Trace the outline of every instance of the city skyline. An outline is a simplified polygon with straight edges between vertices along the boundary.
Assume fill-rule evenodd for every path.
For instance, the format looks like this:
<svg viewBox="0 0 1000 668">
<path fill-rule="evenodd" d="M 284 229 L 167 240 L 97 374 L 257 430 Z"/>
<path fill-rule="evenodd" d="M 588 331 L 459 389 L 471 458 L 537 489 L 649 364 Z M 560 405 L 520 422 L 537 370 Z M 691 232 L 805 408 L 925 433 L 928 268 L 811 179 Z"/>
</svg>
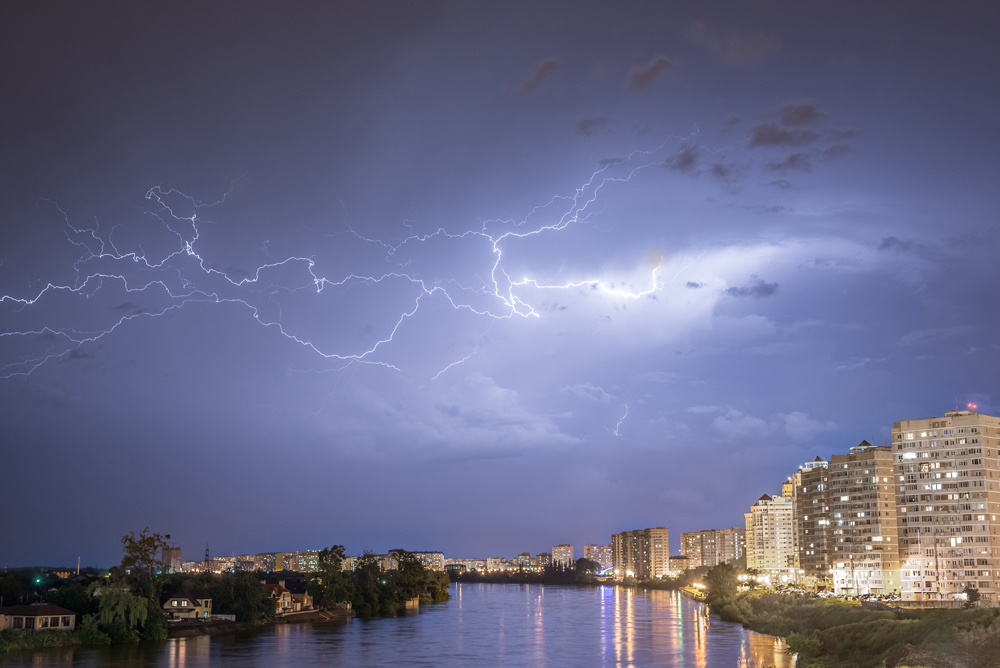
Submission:
<svg viewBox="0 0 1000 668">
<path fill-rule="evenodd" d="M 410 546 L 466 556 L 548 552 L 558 541 L 579 547 L 645 527 L 668 527 L 675 556 L 683 533 L 741 525 L 747 507 L 817 455 L 827 459 L 859 443 L 890 444 L 893 425 L 967 407 L 997 416 L 996 268 L 998 119 L 998 20 L 988 3 L 971 3 L 959 11 L 928 2 L 801 7 L 792 2 L 635 4 L 526 3 L 494 8 L 445 2 L 278 7 L 255 3 L 3 7 L 4 75 L 15 103 L 0 108 L 0 394 L 5 492 L 32 502 L 4 514 L 0 560 L 12 566 L 76 560 L 115 564 L 121 535 L 148 526 L 184 546 L 219 545 L 255 553 L 278 544 L 383 551 Z"/>
</svg>

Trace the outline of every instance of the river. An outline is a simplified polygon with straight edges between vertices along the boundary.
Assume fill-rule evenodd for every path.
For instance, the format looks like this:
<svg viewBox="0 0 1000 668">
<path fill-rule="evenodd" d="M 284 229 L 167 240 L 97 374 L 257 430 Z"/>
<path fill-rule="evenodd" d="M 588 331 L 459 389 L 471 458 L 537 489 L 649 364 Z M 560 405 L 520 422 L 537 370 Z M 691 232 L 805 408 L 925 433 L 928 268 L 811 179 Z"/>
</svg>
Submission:
<svg viewBox="0 0 1000 668">
<path fill-rule="evenodd" d="M 420 613 L 403 617 L 333 623 L 278 624 L 250 633 L 172 639 L 164 643 L 128 647 L 68 648 L 0 655 L 0 666 L 77 667 L 93 666 L 166 668 L 312 666 L 385 666 L 390 665 L 485 668 L 495 666 L 557 667 L 628 667 L 665 666 L 687 668 L 792 668 L 795 660 L 784 652 L 783 640 L 749 631 L 711 616 L 706 606 L 682 597 L 679 592 L 625 589 L 611 586 L 593 588 L 529 585 L 452 584 L 450 602 L 421 606 Z"/>
</svg>

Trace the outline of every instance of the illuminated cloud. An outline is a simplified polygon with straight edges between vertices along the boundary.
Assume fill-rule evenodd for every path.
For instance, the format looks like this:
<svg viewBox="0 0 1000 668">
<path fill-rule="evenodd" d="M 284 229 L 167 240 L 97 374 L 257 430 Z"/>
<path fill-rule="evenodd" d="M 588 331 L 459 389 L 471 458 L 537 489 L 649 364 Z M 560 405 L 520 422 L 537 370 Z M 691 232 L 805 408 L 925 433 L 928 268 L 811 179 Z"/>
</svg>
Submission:
<svg viewBox="0 0 1000 668">
<path fill-rule="evenodd" d="M 831 421 L 822 422 L 811 418 L 808 414 L 797 411 L 786 414 L 782 414 L 778 416 L 782 421 L 785 434 L 794 440 L 799 441 L 807 441 L 811 440 L 821 433 L 832 431 L 837 428 L 837 424 Z"/>
</svg>

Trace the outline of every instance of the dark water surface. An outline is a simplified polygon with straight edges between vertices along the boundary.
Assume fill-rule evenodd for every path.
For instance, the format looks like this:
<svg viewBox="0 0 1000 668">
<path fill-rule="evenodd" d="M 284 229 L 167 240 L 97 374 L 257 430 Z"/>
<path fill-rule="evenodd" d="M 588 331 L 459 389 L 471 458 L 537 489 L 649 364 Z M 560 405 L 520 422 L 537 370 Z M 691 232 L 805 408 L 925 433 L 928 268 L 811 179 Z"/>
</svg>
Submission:
<svg viewBox="0 0 1000 668">
<path fill-rule="evenodd" d="M 422 606 L 419 615 L 342 623 L 276 625 L 257 632 L 170 640 L 162 644 L 135 647 L 58 649 L 0 656 L 0 665 L 43 667 L 135 666 L 164 668 L 314 666 L 387 666 L 391 665 L 456 667 L 475 666 L 587 667 L 672 666 L 691 668 L 789 668 L 795 664 L 780 639 L 755 633 L 711 617 L 704 605 L 685 599 L 676 592 L 620 589 L 615 587 L 584 588 L 532 585 L 453 584 L 451 602 Z"/>
</svg>

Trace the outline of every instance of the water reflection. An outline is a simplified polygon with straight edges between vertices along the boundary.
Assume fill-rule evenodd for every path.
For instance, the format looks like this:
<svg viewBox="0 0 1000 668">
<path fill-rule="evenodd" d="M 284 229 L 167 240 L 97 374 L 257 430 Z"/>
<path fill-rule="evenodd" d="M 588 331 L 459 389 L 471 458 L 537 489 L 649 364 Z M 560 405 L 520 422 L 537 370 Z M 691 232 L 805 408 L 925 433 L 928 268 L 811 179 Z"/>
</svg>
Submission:
<svg viewBox="0 0 1000 668">
<path fill-rule="evenodd" d="M 453 585 L 450 603 L 420 607 L 420 615 L 343 623 L 278 625 L 253 633 L 174 639 L 161 644 L 108 648 L 63 648 L 33 653 L 14 653 L 0 656 L 1 665 L 80 668 L 89 666 L 183 668 L 295 665 L 300 666 L 378 666 L 403 663 L 409 666 L 457 666 L 482 665 L 554 667 L 567 665 L 624 668 L 651 666 L 674 666 L 682 668 L 792 668 L 795 664 L 783 640 L 758 634 L 712 617 L 705 606 L 682 597 L 678 592 L 635 590 L 608 586 L 590 589 L 524 585 Z"/>
</svg>

